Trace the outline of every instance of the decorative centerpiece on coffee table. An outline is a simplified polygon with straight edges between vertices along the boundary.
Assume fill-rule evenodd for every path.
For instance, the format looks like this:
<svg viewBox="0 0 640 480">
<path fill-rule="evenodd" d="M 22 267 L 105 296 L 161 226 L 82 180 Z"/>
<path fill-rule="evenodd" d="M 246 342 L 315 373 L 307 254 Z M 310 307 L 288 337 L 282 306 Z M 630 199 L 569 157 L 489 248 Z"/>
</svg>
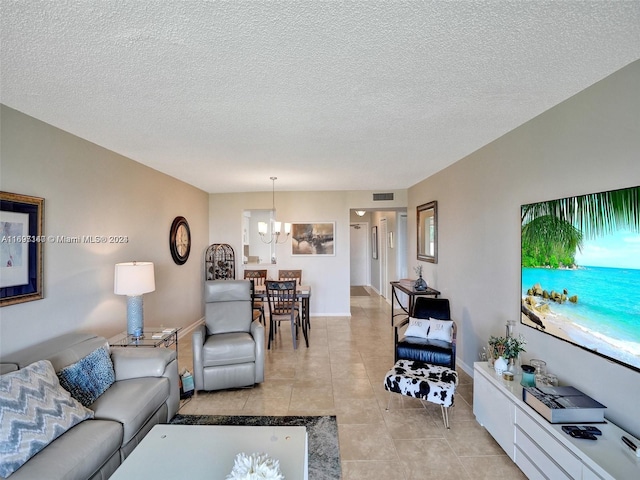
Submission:
<svg viewBox="0 0 640 480">
<path fill-rule="evenodd" d="M 273 459 L 264 453 L 253 453 L 249 455 L 240 452 L 235 458 L 234 466 L 230 474 L 226 476 L 226 480 L 285 480 L 281 472 L 278 460 Z"/>
</svg>

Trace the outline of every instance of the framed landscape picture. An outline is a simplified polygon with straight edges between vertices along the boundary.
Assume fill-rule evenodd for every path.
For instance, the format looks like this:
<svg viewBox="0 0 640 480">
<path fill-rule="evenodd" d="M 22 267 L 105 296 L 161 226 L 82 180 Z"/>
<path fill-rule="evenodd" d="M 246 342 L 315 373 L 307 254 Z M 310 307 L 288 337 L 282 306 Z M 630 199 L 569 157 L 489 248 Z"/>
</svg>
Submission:
<svg viewBox="0 0 640 480">
<path fill-rule="evenodd" d="M 39 299 L 43 298 L 42 289 L 42 246 L 44 242 L 43 231 L 43 220 L 44 198 L 35 197 L 5 192 L 0 192 L 0 307 Z"/>
<path fill-rule="evenodd" d="M 292 223 L 292 255 L 321 256 L 331 256 L 335 255 L 335 244 L 334 240 L 335 232 L 335 222 L 319 222 L 315 223 Z"/>
</svg>

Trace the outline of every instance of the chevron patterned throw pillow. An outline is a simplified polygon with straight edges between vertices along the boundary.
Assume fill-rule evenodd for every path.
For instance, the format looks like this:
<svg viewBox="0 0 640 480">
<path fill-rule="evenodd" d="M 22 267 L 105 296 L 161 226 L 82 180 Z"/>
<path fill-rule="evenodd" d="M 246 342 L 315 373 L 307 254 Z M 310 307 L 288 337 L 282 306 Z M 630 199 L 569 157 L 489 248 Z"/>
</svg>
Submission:
<svg viewBox="0 0 640 480">
<path fill-rule="evenodd" d="M 75 425 L 94 416 L 94 412 L 84 407 L 60 386 L 58 378 L 49 360 L 42 360 L 17 371 L 0 376 L 0 477 L 8 477 L 47 445 Z"/>
</svg>

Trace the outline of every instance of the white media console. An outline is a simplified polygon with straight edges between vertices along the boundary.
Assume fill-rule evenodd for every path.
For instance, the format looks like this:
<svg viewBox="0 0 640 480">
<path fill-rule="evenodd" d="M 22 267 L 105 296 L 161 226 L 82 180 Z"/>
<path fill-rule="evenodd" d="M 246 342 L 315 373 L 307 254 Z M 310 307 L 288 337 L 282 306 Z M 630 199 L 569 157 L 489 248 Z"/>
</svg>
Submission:
<svg viewBox="0 0 640 480">
<path fill-rule="evenodd" d="M 640 459 L 621 440 L 623 434 L 640 446 L 640 441 L 610 422 L 595 425 L 603 432 L 596 440 L 576 439 L 563 432 L 560 425 L 550 423 L 529 406 L 522 401 L 521 375 L 516 375 L 513 381 L 505 381 L 485 362 L 475 362 L 474 367 L 474 381 L 473 410 L 477 420 L 491 435 L 529 479 L 627 480 L 640 479 Z"/>
</svg>

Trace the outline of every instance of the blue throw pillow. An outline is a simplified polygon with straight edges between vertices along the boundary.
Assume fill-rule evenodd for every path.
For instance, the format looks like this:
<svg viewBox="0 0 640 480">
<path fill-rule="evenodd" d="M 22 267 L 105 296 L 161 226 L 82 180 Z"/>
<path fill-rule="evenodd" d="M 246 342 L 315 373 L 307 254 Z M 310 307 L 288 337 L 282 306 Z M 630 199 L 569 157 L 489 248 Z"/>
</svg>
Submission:
<svg viewBox="0 0 640 480">
<path fill-rule="evenodd" d="M 62 369 L 58 374 L 61 385 L 70 392 L 73 397 L 87 408 L 108 389 L 115 381 L 115 375 L 112 361 L 106 347 L 101 347 L 77 362 Z"/>
</svg>

